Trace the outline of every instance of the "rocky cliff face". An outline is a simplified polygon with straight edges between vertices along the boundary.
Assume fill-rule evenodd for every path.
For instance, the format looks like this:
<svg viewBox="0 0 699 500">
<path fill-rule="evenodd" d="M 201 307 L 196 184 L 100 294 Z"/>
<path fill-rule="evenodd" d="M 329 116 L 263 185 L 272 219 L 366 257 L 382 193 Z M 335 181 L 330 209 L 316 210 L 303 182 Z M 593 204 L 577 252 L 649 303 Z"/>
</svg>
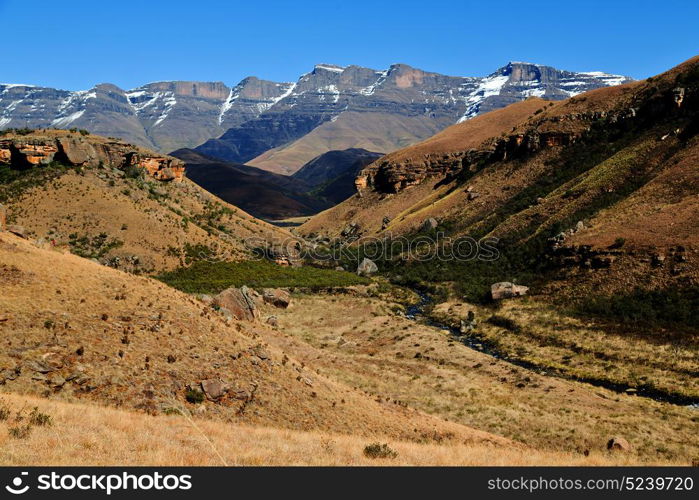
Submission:
<svg viewBox="0 0 699 500">
<path fill-rule="evenodd" d="M 158 180 L 180 182 L 184 176 L 185 167 L 182 161 L 172 157 L 157 154 L 120 141 L 82 135 L 65 131 L 49 130 L 26 135 L 10 134 L 0 138 L 0 163 L 15 169 L 25 169 L 57 162 L 74 166 L 88 166 L 93 167 L 102 164 L 124 169 L 131 167 L 143 168 L 150 176 Z"/>
<path fill-rule="evenodd" d="M 356 66 L 341 67 L 322 63 L 293 83 L 268 82 L 251 76 L 232 88 L 220 82 L 156 82 L 131 90 L 124 90 L 112 84 L 101 84 L 84 91 L 68 91 L 28 85 L 0 84 L 0 128 L 83 128 L 100 135 L 114 137 L 164 152 L 200 145 L 199 151 L 229 161 L 246 162 L 273 148 L 295 141 L 322 125 L 338 119 L 345 112 L 360 112 L 366 116 L 416 117 L 431 124 L 417 139 L 427 136 L 455 122 L 533 95 L 559 99 L 593 88 L 625 81 L 624 77 L 599 73 L 571 73 L 533 64 L 511 63 L 488 77 L 482 78 L 453 77 L 422 71 L 400 63 L 382 71 Z M 400 141 L 400 120 L 394 121 L 383 134 L 392 139 L 396 148 L 408 145 Z M 311 153 L 306 161 L 328 150 Z M 362 147 L 350 144 L 346 147 Z"/>
</svg>

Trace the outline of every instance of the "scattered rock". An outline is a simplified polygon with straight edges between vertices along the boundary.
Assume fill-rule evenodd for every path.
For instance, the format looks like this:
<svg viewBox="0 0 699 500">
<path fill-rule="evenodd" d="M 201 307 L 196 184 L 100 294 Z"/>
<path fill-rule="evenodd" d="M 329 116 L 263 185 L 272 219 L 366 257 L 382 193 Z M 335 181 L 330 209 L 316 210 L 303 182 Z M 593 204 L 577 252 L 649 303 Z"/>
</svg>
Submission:
<svg viewBox="0 0 699 500">
<path fill-rule="evenodd" d="M 209 295 L 205 294 L 201 294 L 200 296 L 199 294 L 199 299 L 205 304 L 210 306 L 213 304 L 214 298 Z"/>
<path fill-rule="evenodd" d="M 231 287 L 218 294 L 213 300 L 214 305 L 218 306 L 223 311 L 224 309 L 236 319 L 241 320 L 254 321 L 259 315 L 257 308 L 248 288 L 244 286 L 240 288 Z"/>
<path fill-rule="evenodd" d="M 215 400 L 221 398 L 225 393 L 225 387 L 222 381 L 217 379 L 209 379 L 201 381 L 201 387 L 205 395 L 211 400 Z"/>
<path fill-rule="evenodd" d="M 56 387 L 56 388 L 61 387 L 66 383 L 66 379 L 58 373 L 54 373 L 49 376 L 48 377 L 48 381 L 51 386 Z"/>
<path fill-rule="evenodd" d="M 501 282 L 491 285 L 491 295 L 493 300 L 499 300 L 507 298 L 517 297 L 526 295 L 529 289 L 528 287 L 514 284 L 510 282 Z"/>
<path fill-rule="evenodd" d="M 470 201 L 474 200 L 480 196 L 480 194 L 472 191 L 468 193 L 468 200 Z"/>
<path fill-rule="evenodd" d="M 291 299 L 289 292 L 280 289 L 265 288 L 263 291 L 263 299 L 265 303 L 270 304 L 278 308 L 286 308 L 289 306 Z"/>
<path fill-rule="evenodd" d="M 615 436 L 610 439 L 607 443 L 607 449 L 611 451 L 618 451 L 627 452 L 631 450 L 631 446 L 628 441 L 624 438 L 619 436 Z"/>
<path fill-rule="evenodd" d="M 345 268 L 341 266 L 336 266 L 335 269 L 335 271 L 345 271 Z"/>
<path fill-rule="evenodd" d="M 23 226 L 17 225 L 6 225 L 6 230 L 11 233 L 24 239 L 28 238 L 26 231 L 26 230 Z"/>
<path fill-rule="evenodd" d="M 241 400 L 245 401 L 250 399 L 251 395 L 249 391 L 242 389 L 244 390 L 237 390 L 232 393 L 233 398 L 238 399 L 236 400 Z"/>
<path fill-rule="evenodd" d="M 357 274 L 360 276 L 370 276 L 378 271 L 377 265 L 371 260 L 367 258 L 364 258 L 357 268 Z"/>
<path fill-rule="evenodd" d="M 271 326 L 276 327 L 278 326 L 278 320 L 277 316 L 272 315 L 268 317 L 267 316 L 266 323 Z"/>
</svg>

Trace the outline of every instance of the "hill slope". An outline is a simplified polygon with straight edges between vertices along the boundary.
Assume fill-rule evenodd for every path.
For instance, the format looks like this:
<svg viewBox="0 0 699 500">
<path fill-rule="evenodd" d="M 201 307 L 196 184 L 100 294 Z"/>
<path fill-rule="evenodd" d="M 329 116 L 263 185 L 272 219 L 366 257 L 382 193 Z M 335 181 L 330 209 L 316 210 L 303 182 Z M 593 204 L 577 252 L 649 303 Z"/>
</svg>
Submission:
<svg viewBox="0 0 699 500">
<path fill-rule="evenodd" d="M 330 206 L 328 202 L 308 194 L 312 186 L 303 180 L 244 165 L 209 158 L 191 149 L 180 149 L 171 154 L 187 163 L 187 177 L 213 194 L 226 201 L 240 207 L 254 216 L 269 219 L 275 219 L 314 214 Z"/>
<path fill-rule="evenodd" d="M 115 267 L 141 273 L 155 272 L 176 267 L 190 260 L 202 258 L 202 253 L 211 253 L 238 261 L 251 253 L 244 240 L 253 237 L 272 241 L 285 239 L 289 233 L 254 218 L 238 208 L 223 202 L 183 177 L 184 165 L 178 160 L 160 155 L 117 141 L 65 131 L 48 130 L 25 135 L 10 134 L 0 138 L 0 152 L 7 151 L 6 159 L 0 158 L 0 202 L 6 205 L 9 223 L 22 226 L 27 236 L 49 246 L 65 247 L 76 253 Z M 161 162 L 165 166 L 151 175 L 142 170 L 142 166 L 156 168 Z"/>
<path fill-rule="evenodd" d="M 387 233 L 415 234 L 427 218 L 436 217 L 448 236 L 498 237 L 502 246 L 525 256 L 541 254 L 547 246 L 554 250 L 552 258 L 572 270 L 603 266 L 606 271 L 583 273 L 580 277 L 609 288 L 612 282 L 647 286 L 686 280 L 697 283 L 697 260 L 691 256 L 697 247 L 696 235 L 697 195 L 699 191 L 694 163 L 697 156 L 699 64 L 697 57 L 661 75 L 645 81 L 596 90 L 556 103 L 531 99 L 454 126 L 424 142 L 383 157 L 363 170 L 356 182 L 362 193 L 313 218 L 300 229 L 306 234 L 338 235 L 346 223 L 357 222 L 363 235 Z M 654 255 L 662 255 L 663 265 L 649 265 Z M 629 265 L 636 269 L 630 284 Z M 610 247 L 617 240 L 623 249 Z M 383 225 L 384 216 L 392 222 Z M 611 272 L 618 281 L 608 279 Z M 664 258 L 673 255 L 671 264 Z"/>
<path fill-rule="evenodd" d="M 0 355 L 4 392 L 41 394 L 50 397 L 138 409 L 154 414 L 168 413 L 171 408 L 184 408 L 198 415 L 231 422 L 307 430 L 313 429 L 366 436 L 378 435 L 413 441 L 431 441 L 429 437 L 450 433 L 454 443 L 472 441 L 515 447 L 512 442 L 492 435 L 442 421 L 387 401 L 377 402 L 360 392 L 333 382 L 259 340 L 261 324 L 231 321 L 203 302 L 149 278 L 136 276 L 106 267 L 74 255 L 39 248 L 4 231 L 0 235 L 0 327 L 6 347 Z M 201 403 L 189 402 L 186 389 L 207 380 L 221 382 L 224 392 L 210 392 L 210 398 Z"/>
</svg>

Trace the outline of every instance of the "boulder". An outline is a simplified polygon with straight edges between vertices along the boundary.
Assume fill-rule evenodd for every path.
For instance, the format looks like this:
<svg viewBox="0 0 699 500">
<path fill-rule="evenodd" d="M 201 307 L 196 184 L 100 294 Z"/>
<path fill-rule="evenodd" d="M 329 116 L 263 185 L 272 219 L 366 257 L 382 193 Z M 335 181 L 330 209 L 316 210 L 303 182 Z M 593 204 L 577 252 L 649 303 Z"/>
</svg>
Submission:
<svg viewBox="0 0 699 500">
<path fill-rule="evenodd" d="M 202 380 L 201 384 L 202 390 L 209 400 L 214 400 L 218 399 L 224 395 L 226 391 L 224 384 L 221 380 L 215 379 Z"/>
<path fill-rule="evenodd" d="M 259 315 L 258 311 L 253 298 L 248 288 L 244 286 L 240 288 L 231 287 L 218 294 L 213 300 L 213 304 L 221 309 L 225 309 L 235 318 L 239 320 L 254 321 Z"/>
<path fill-rule="evenodd" d="M 380 229 L 385 230 L 390 224 L 391 220 L 388 216 L 384 216 L 382 222 L 382 228 Z"/>
<path fill-rule="evenodd" d="M 526 295 L 529 289 L 528 287 L 524 286 L 516 285 L 510 282 L 500 282 L 492 285 L 491 288 L 491 295 L 493 300 L 498 300 Z"/>
<path fill-rule="evenodd" d="M 268 317 L 267 316 L 266 323 L 269 325 L 273 327 L 277 327 L 278 325 L 278 320 L 277 316 L 272 315 Z"/>
<path fill-rule="evenodd" d="M 377 265 L 371 260 L 367 258 L 364 258 L 357 268 L 357 274 L 360 276 L 370 276 L 378 271 Z"/>
<path fill-rule="evenodd" d="M 610 439 L 607 443 L 607 449 L 611 451 L 616 451 L 627 452 L 631 450 L 631 446 L 628 441 L 624 438 L 619 436 L 615 436 Z"/>
<path fill-rule="evenodd" d="M 428 218 L 423 222 L 422 226 L 422 230 L 425 231 L 429 231 L 437 228 L 438 224 L 438 221 L 434 218 Z"/>
<path fill-rule="evenodd" d="M 289 306 L 291 299 L 289 292 L 281 289 L 264 288 L 263 291 L 263 298 L 264 302 L 278 308 L 286 308 Z"/>
</svg>

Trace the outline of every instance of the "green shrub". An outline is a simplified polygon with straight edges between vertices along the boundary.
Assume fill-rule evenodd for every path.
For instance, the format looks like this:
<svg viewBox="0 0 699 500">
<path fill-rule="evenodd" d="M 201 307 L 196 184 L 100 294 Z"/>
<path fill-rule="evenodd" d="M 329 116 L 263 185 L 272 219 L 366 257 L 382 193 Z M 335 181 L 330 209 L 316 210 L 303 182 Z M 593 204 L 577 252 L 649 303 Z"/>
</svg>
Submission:
<svg viewBox="0 0 699 500">
<path fill-rule="evenodd" d="M 317 289 L 336 287 L 342 287 L 371 283 L 369 279 L 348 272 L 317 268 L 309 266 L 297 267 L 283 267 L 263 259 L 262 261 L 222 262 L 201 261 L 193 263 L 190 267 L 177 269 L 157 276 L 158 279 L 171 286 L 187 293 L 217 293 L 229 287 L 239 287 L 245 285 L 255 288 L 272 287 L 299 287 Z"/>
</svg>

